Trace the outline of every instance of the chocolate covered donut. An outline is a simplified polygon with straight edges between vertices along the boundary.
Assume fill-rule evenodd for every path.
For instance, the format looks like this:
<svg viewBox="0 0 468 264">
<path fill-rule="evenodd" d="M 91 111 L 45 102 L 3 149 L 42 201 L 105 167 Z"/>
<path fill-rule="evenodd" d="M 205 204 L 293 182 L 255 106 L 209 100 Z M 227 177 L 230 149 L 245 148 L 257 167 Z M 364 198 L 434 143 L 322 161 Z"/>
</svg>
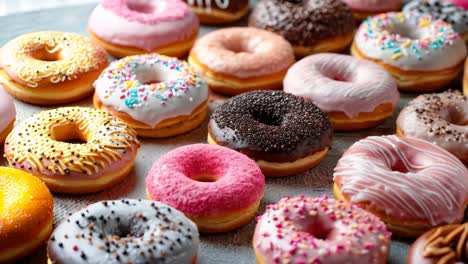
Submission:
<svg viewBox="0 0 468 264">
<path fill-rule="evenodd" d="M 183 0 L 191 6 L 195 13 L 199 16 L 202 23 L 209 24 L 219 24 L 232 22 L 237 20 L 243 17 L 248 12 L 249 8 L 249 0 Z"/>
<path fill-rule="evenodd" d="M 263 0 L 258 3 L 249 19 L 249 25 L 252 26 L 272 31 L 283 36 L 293 45 L 298 56 L 305 56 L 314 53 L 342 50 L 349 45 L 352 40 L 355 27 L 355 22 L 350 8 L 344 3 L 338 0 Z"/>
</svg>

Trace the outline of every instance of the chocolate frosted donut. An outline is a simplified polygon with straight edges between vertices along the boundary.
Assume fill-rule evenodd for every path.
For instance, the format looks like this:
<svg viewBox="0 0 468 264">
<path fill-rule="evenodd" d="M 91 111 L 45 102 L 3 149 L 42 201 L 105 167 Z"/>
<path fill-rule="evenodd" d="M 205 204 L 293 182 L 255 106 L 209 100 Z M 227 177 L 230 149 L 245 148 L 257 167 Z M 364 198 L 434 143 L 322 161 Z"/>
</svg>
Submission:
<svg viewBox="0 0 468 264">
<path fill-rule="evenodd" d="M 195 263 L 198 249 L 199 239 L 198 229 L 194 223 L 184 216 L 184 214 L 162 203 L 146 200 L 134 200 L 128 199 L 117 201 L 104 201 L 93 204 L 73 214 L 55 229 L 49 241 L 47 250 L 49 258 L 52 263 L 64 264 L 93 263 L 161 263 L 182 264 Z"/>
<path fill-rule="evenodd" d="M 312 103 L 296 96 L 278 91 L 256 91 L 243 94 L 230 99 L 216 109 L 209 122 L 209 142 L 224 146 L 238 151 L 257 161 L 266 175 L 273 176 L 281 176 L 299 172 L 314 166 L 325 156 L 331 144 L 332 136 L 332 127 L 328 116 Z M 264 165 L 273 163 L 277 165 L 292 164 L 302 160 L 301 168 L 280 170 L 284 173 L 270 171 Z M 319 153 L 323 155 L 316 155 L 315 163 L 303 161 Z"/>
<path fill-rule="evenodd" d="M 289 41 L 294 47 L 297 55 L 304 56 L 314 53 L 342 50 L 349 45 L 352 39 L 355 28 L 355 22 L 351 10 L 346 4 L 339 0 L 263 0 L 258 3 L 249 19 L 249 25 L 252 26 L 272 31 L 281 35 Z"/>
<path fill-rule="evenodd" d="M 209 24 L 218 24 L 232 22 L 237 20 L 243 17 L 248 12 L 249 8 L 249 0 L 183 0 L 191 6 L 195 13 L 199 16 L 202 23 Z"/>
</svg>

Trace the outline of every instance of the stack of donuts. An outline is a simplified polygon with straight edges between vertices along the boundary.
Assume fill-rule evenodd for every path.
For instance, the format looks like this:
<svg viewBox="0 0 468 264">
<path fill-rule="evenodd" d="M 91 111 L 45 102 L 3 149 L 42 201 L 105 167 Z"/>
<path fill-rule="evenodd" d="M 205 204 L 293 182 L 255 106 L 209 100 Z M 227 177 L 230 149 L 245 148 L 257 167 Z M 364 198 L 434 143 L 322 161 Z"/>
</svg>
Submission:
<svg viewBox="0 0 468 264">
<path fill-rule="evenodd" d="M 0 140 L 8 167 L 0 167 L 0 263 L 11 263 L 22 259 L 47 243 L 48 263 L 196 263 L 203 237 L 199 234 L 225 233 L 244 226 L 257 216 L 255 230 L 251 230 L 253 252 L 258 263 L 386 263 L 392 236 L 416 239 L 407 256 L 408 263 L 458 263 L 468 260 L 468 225 L 464 219 L 468 196 L 468 64 L 467 56 L 468 10 L 464 1 L 414 0 L 406 4 L 399 0 L 260 0 L 253 6 L 247 1 L 211 0 L 102 0 L 90 14 L 87 27 L 90 38 L 72 32 L 50 31 L 34 32 L 18 36 L 4 44 L 0 50 Z M 314 198 L 297 192 L 263 208 L 268 191 L 266 186 L 278 177 L 302 178 L 318 169 L 326 169 L 323 160 L 332 161 L 329 152 L 334 146 L 334 138 L 362 132 L 360 139 L 342 153 L 334 166 L 330 187 Z M 136 173 L 146 191 L 137 199 L 101 200 L 75 211 L 58 224 L 53 203 L 66 193 L 79 202 L 83 194 L 104 192 Z M 149 171 L 133 170 L 140 163 L 138 150 L 163 142 L 181 142 L 195 130 L 206 135 L 206 140 L 174 148 L 155 160 Z M 37 105 L 40 111 L 25 119 L 17 118 L 15 104 L 20 109 L 25 104 Z M 201 23 L 225 27 L 198 37 Z M 381 124 L 392 127 L 391 135 L 382 135 Z M 400 99 L 413 99 L 400 110 Z"/>
</svg>

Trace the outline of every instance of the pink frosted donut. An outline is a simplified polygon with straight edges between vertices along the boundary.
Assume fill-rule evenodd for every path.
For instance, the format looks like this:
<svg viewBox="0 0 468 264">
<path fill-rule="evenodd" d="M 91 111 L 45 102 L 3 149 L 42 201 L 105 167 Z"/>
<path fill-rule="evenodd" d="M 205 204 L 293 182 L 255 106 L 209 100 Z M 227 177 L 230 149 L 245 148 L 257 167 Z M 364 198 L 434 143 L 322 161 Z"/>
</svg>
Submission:
<svg viewBox="0 0 468 264">
<path fill-rule="evenodd" d="M 334 193 L 337 198 L 356 204 L 380 216 L 387 224 L 390 230 L 395 234 L 403 236 L 415 237 L 435 226 L 457 223 L 463 219 L 465 206 L 468 201 L 468 170 L 456 157 L 445 150 L 426 141 L 413 138 L 401 138 L 392 134 L 392 136 L 370 137 L 359 141 L 350 147 L 339 161 L 334 171 Z"/>
<path fill-rule="evenodd" d="M 253 240 L 253 245 L 258 262 L 267 264 L 280 263 L 308 263 L 319 264 L 345 263 L 354 264 L 369 263 L 378 264 L 386 262 L 391 234 L 387 230 L 385 224 L 376 216 L 361 209 L 354 205 L 332 199 L 329 199 L 326 195 L 320 198 L 300 196 L 295 198 L 283 198 L 277 204 L 269 205 L 264 215 L 259 217 Z"/>
<path fill-rule="evenodd" d="M 14 106 L 13 100 L 9 94 L 7 94 L 5 90 L 0 85 L 0 143 L 3 143 L 8 134 L 13 128 L 14 120 L 15 122 L 16 113 L 15 104 Z"/>
<path fill-rule="evenodd" d="M 374 63 L 344 55 L 326 53 L 309 56 L 299 61 L 290 68 L 284 80 L 284 91 L 310 100 L 322 110 L 328 113 L 336 130 L 347 130 L 367 128 L 375 125 L 392 115 L 395 106 L 399 99 L 399 93 L 395 82 L 390 74 L 382 67 Z"/>
<path fill-rule="evenodd" d="M 447 1 L 452 2 L 454 4 L 466 10 L 468 10 L 468 0 L 444 0 Z"/>
<path fill-rule="evenodd" d="M 155 163 L 149 172 L 146 179 L 146 186 L 149 198 L 165 203 L 181 211 L 196 223 L 202 232 L 221 232 L 234 229 L 248 222 L 256 213 L 263 195 L 265 181 L 264 176 L 255 162 L 243 154 L 227 148 L 208 144 L 195 144 L 178 148 L 166 154 Z"/>
<path fill-rule="evenodd" d="M 198 18 L 191 10 L 189 6 L 180 0 L 148 0 L 144 1 L 138 0 L 103 0 L 93 11 L 89 19 L 89 29 L 91 36 L 101 44 L 110 53 L 115 56 L 120 57 L 145 53 L 154 52 L 170 56 L 179 56 L 185 53 L 189 50 L 198 34 L 199 28 L 199 22 Z"/>
</svg>

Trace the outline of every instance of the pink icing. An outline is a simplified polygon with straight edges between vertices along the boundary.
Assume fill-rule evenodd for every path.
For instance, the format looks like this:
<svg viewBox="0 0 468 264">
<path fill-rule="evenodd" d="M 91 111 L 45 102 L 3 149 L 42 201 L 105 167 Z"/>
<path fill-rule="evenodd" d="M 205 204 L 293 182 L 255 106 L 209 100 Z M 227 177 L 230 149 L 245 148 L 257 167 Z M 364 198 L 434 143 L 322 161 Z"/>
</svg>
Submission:
<svg viewBox="0 0 468 264">
<path fill-rule="evenodd" d="M 463 9 L 468 10 L 468 0 L 445 0 L 451 2 L 456 5 L 463 8 Z"/>
<path fill-rule="evenodd" d="M 399 94 L 396 83 L 388 72 L 377 64 L 345 55 L 333 54 L 328 54 L 324 53 L 310 56 L 303 59 L 295 64 L 289 69 L 284 81 L 284 91 L 299 96 L 309 99 L 321 109 L 326 112 L 344 112 L 348 117 L 353 117 L 361 113 L 371 112 L 378 106 L 384 103 L 389 103 L 395 106 L 399 99 Z"/>
<path fill-rule="evenodd" d="M 468 169 L 453 155 L 441 148 L 426 141 L 413 138 L 402 138 L 394 136 L 370 137 L 359 141 L 350 147 L 339 161 L 335 169 L 334 180 L 341 192 L 353 203 L 365 203 L 375 208 L 387 218 L 398 219 L 402 225 L 416 222 L 423 222 L 434 226 L 453 223 L 462 220 L 465 206 L 468 199 Z"/>
<path fill-rule="evenodd" d="M 210 33 L 204 36 L 197 41 L 192 50 L 191 56 L 196 57 L 201 63 L 217 73 L 225 74 L 241 78 L 252 78 L 261 76 L 274 74 L 285 70 L 293 64 L 295 59 L 293 50 L 291 46 L 285 39 L 278 35 L 264 30 L 253 28 L 243 28 L 237 27 L 218 30 Z"/>
<path fill-rule="evenodd" d="M 344 0 L 342 1 L 349 5 L 352 10 L 359 11 L 380 12 L 397 11 L 399 7 L 403 4 L 403 0 Z"/>
<path fill-rule="evenodd" d="M 102 39 L 110 43 L 125 46 L 140 48 L 147 51 L 151 51 L 159 47 L 186 40 L 194 35 L 199 29 L 199 22 L 198 18 L 185 3 L 179 0 L 162 0 L 158 1 L 154 0 L 105 0 L 93 10 L 88 22 L 90 31 Z"/>
<path fill-rule="evenodd" d="M 276 204 L 268 205 L 265 214 L 258 218 L 258 223 L 256 227 L 253 242 L 255 250 L 261 257 L 265 263 L 322 263 L 384 263 L 389 249 L 389 240 L 391 235 L 387 230 L 385 224 L 377 217 L 351 204 L 330 199 L 326 196 L 319 198 L 301 196 L 294 198 L 283 198 Z"/>
<path fill-rule="evenodd" d="M 227 148 L 205 144 L 195 144 L 178 148 L 161 157 L 153 166 L 146 177 L 146 186 L 149 194 L 153 199 L 167 204 L 189 215 L 197 217 L 208 216 L 217 216 L 247 208 L 262 198 L 264 187 L 264 176 L 255 162 L 246 156 L 233 150 Z M 203 182 L 195 180 L 199 177 L 208 175 L 218 179 L 213 182 Z"/>
<path fill-rule="evenodd" d="M 1 132 L 6 129 L 15 118 L 16 116 L 16 111 L 15 106 L 13 102 L 13 100 L 9 94 L 7 94 L 5 90 L 0 85 L 0 132 Z"/>
</svg>

